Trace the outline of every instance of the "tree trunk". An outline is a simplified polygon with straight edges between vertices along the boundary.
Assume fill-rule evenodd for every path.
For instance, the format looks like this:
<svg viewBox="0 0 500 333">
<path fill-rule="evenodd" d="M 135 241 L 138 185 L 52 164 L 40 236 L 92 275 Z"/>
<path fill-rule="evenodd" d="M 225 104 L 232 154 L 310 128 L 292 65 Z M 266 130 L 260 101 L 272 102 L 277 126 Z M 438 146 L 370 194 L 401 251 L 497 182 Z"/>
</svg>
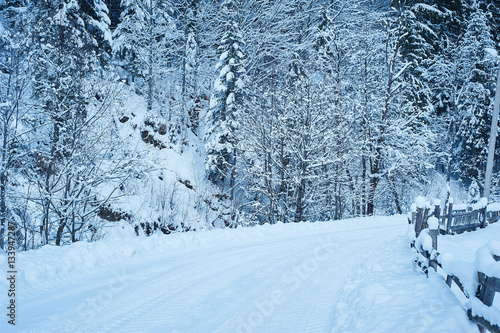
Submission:
<svg viewBox="0 0 500 333">
<path fill-rule="evenodd" d="M 7 172 L 8 164 L 7 166 L 8 136 L 8 118 L 6 113 L 8 112 L 7 108 L 2 109 L 4 121 L 3 132 L 2 157 L 2 169 L 0 175 L 0 250 L 4 249 L 4 239 L 6 226 L 7 212 L 6 204 L 7 176 Z"/>
<path fill-rule="evenodd" d="M 445 203 L 445 210 L 446 208 L 448 203 L 451 195 L 451 176 L 452 168 L 454 157 L 454 144 L 456 132 L 456 127 L 455 123 L 454 118 L 452 118 L 450 126 L 451 136 L 452 141 L 451 139 L 450 151 L 448 160 L 447 173 L 447 193 Z"/>
<path fill-rule="evenodd" d="M 303 200 L 305 192 L 305 188 L 306 184 L 305 176 L 303 173 L 299 186 L 297 193 L 296 207 L 295 218 L 295 222 L 301 222 L 303 219 L 304 212 L 303 211 L 304 209 L 303 204 Z M 305 172 L 305 168 L 303 166 L 303 172 Z"/>
<path fill-rule="evenodd" d="M 399 196 L 396 189 L 394 177 L 387 177 L 388 184 L 394 198 L 394 201 L 396 206 L 396 210 L 398 214 L 403 214 L 400 202 Z M 404 185 L 404 180 L 403 183 Z"/>
<path fill-rule="evenodd" d="M 234 158 L 233 159 L 233 163 L 230 167 L 230 201 L 233 202 L 234 200 L 234 191 L 236 184 L 236 166 L 237 154 L 236 150 L 233 150 L 233 154 Z"/>
<path fill-rule="evenodd" d="M 367 215 L 369 216 L 373 216 L 374 214 L 374 209 L 375 193 L 379 180 L 379 178 L 373 175 L 370 179 L 370 183 L 368 195 L 367 204 Z"/>
<path fill-rule="evenodd" d="M 362 176 L 361 183 L 360 204 L 360 211 L 363 216 L 367 214 L 367 209 L 365 200 L 366 200 L 367 195 L 366 186 L 366 181 L 367 177 L 366 176 L 367 174 L 366 159 L 364 155 L 362 157 Z"/>
<path fill-rule="evenodd" d="M 61 242 L 62 234 L 67 223 L 67 218 L 64 218 L 60 225 L 58 226 L 56 238 L 56 245 L 59 246 Z"/>
<path fill-rule="evenodd" d="M 43 206 L 43 215 L 41 235 L 43 240 L 43 235 L 45 239 L 45 244 L 48 244 L 49 240 L 49 227 L 50 199 L 50 195 L 49 197 L 50 189 L 50 170 L 46 170 L 45 181 L 45 195 L 46 197 L 42 200 L 44 201 Z"/>
<path fill-rule="evenodd" d="M 153 50 L 152 48 L 154 44 L 153 27 L 154 22 L 153 17 L 153 4 L 151 0 L 149 2 L 149 9 L 148 7 L 150 17 L 149 18 L 150 22 L 149 23 L 149 34 L 150 42 L 148 58 L 148 93 L 147 110 L 150 111 L 152 110 L 153 98 L 153 65 L 154 67 L 153 60 Z"/>
</svg>

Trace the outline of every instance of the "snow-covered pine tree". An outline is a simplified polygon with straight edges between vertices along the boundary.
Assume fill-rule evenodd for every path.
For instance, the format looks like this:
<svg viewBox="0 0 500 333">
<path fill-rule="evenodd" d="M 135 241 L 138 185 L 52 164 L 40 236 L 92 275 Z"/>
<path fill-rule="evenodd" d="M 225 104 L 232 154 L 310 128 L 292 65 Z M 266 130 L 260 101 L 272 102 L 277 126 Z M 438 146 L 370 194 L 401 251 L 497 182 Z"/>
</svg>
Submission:
<svg viewBox="0 0 500 333">
<path fill-rule="evenodd" d="M 201 5 L 199 2 L 191 0 L 184 0 L 177 3 L 176 7 L 177 19 L 179 27 L 179 33 L 178 40 L 175 44 L 177 54 L 179 54 L 181 83 L 182 109 L 182 117 L 189 119 L 187 126 L 189 126 L 194 134 L 198 134 L 200 105 L 201 100 L 199 84 L 200 78 L 199 79 L 200 52 L 199 48 L 200 22 L 198 22 L 198 12 Z"/>
<path fill-rule="evenodd" d="M 154 102 L 158 102 L 158 93 L 155 87 L 164 77 L 167 60 L 169 56 L 169 43 L 176 29 L 171 17 L 172 11 L 172 4 L 167 0 L 121 0 L 123 9 L 119 23 L 113 34 L 113 51 L 116 57 L 123 60 L 123 65 L 132 82 L 138 77 L 143 78 L 146 85 L 145 91 L 148 111 L 152 111 Z"/>
<path fill-rule="evenodd" d="M 207 115 L 207 122 L 209 126 L 206 133 L 207 167 L 209 179 L 215 184 L 219 185 L 224 192 L 226 183 L 234 169 L 238 139 L 237 135 L 238 123 L 238 113 L 242 111 L 243 76 L 245 72 L 243 65 L 244 57 L 242 51 L 243 42 L 235 18 L 234 5 L 232 1 L 225 1 L 221 6 L 226 18 L 225 30 L 219 46 L 219 61 L 216 66 L 218 76 L 214 84 L 214 95 L 212 99 L 210 111 Z"/>
<path fill-rule="evenodd" d="M 244 90 L 244 78 L 245 74 L 243 49 L 244 43 L 236 19 L 236 9 L 233 0 L 227 0 L 220 6 L 224 19 L 224 33 L 221 39 L 219 49 L 219 60 L 216 66 L 218 76 L 214 83 L 214 94 L 211 101 L 210 109 L 206 116 L 207 128 L 205 136 L 205 144 L 207 156 L 205 162 L 209 180 L 220 188 L 222 197 L 227 197 L 232 202 L 234 197 L 236 182 L 236 171 L 237 155 L 239 139 L 238 134 L 240 115 L 243 111 L 245 95 Z"/>
<path fill-rule="evenodd" d="M 432 92 L 431 100 L 434 110 L 432 129 L 436 136 L 434 151 L 436 152 L 436 162 L 438 170 L 446 173 L 447 183 L 447 189 L 445 205 L 447 205 L 450 194 L 452 171 L 457 147 L 456 129 L 459 119 L 458 110 L 462 95 L 461 85 L 462 75 L 458 70 L 457 51 L 462 34 L 464 9 L 463 1 L 459 0 L 449 1 L 435 0 L 428 4 L 434 9 L 430 11 L 420 11 L 419 20 L 423 20 L 435 33 L 438 38 L 434 41 L 431 56 L 431 62 L 427 72 L 423 74 Z"/>
<path fill-rule="evenodd" d="M 475 180 L 482 185 L 484 176 L 484 165 L 487 155 L 488 137 L 491 120 L 491 112 L 493 108 L 494 88 L 495 77 L 497 68 L 495 59 L 488 53 L 487 49 L 495 49 L 495 47 L 486 13 L 474 2 L 465 23 L 466 29 L 459 45 L 457 64 L 459 73 L 461 73 L 461 96 L 458 109 L 460 113 L 459 117 L 458 132 L 459 147 L 457 155 L 457 161 L 460 172 L 467 179 Z"/>
<path fill-rule="evenodd" d="M 398 17 L 397 22 L 401 36 L 400 40 L 401 44 L 401 59 L 408 63 L 404 73 L 404 80 L 409 83 L 406 85 L 404 93 L 406 97 L 416 108 L 417 114 L 419 109 L 425 110 L 430 107 L 431 92 L 426 81 L 429 77 L 427 73 L 429 67 L 432 63 L 432 53 L 437 42 L 438 37 L 430 23 L 431 18 L 435 16 L 446 16 L 432 5 L 417 3 L 411 5 L 408 2 L 404 5 L 395 5 L 394 8 L 397 12 Z"/>
</svg>

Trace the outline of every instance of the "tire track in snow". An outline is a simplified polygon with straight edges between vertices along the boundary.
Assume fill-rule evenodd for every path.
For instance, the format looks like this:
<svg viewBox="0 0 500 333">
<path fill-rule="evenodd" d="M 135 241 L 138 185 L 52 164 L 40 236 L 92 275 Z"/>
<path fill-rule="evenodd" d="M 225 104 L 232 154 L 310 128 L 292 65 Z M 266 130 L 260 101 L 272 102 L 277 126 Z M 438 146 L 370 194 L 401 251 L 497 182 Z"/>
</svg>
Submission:
<svg viewBox="0 0 500 333">
<path fill-rule="evenodd" d="M 280 243 L 274 245 L 267 243 L 257 245 L 236 253 L 220 253 L 210 256 L 216 260 L 216 265 L 209 262 L 205 263 L 205 268 L 209 271 L 215 267 L 215 271 L 194 281 L 188 279 L 183 282 L 183 287 L 174 294 L 170 293 L 161 294 L 155 302 L 142 309 L 141 313 L 136 313 L 133 318 L 129 318 L 128 324 L 120 328 L 119 332 L 135 332 L 139 330 L 154 331 L 153 327 L 148 327 L 148 323 L 154 323 L 163 327 L 163 329 L 168 330 L 168 322 L 163 317 L 165 313 L 184 313 L 185 318 L 192 318 L 197 313 L 203 313 L 210 310 L 207 306 L 196 307 L 197 303 L 204 300 L 213 300 L 219 295 L 223 295 L 230 287 L 231 282 L 240 281 L 254 271 L 256 266 L 259 267 L 263 265 L 263 257 L 272 258 L 272 262 L 279 261 L 289 255 L 282 248 L 289 248 Z M 203 318 L 200 329 L 206 330 L 211 318 Z M 185 322 L 180 321 L 176 324 L 185 333 Z M 269 257 L 269 250 L 275 253 L 282 253 L 279 257 Z M 229 264 L 222 271 L 217 264 Z M 287 242 L 297 246 L 297 240 Z M 170 277 L 172 281 L 178 280 L 178 277 Z M 187 273 L 183 273 L 178 275 L 182 278 Z M 194 329 L 187 331 L 200 332 Z M 214 317 L 218 317 L 217 313 L 213 313 Z M 307 247 L 306 243 L 300 247 Z M 231 296 L 230 289 L 227 296 Z M 150 311 L 155 307 L 157 311 Z M 164 321 L 163 325 L 157 323 Z M 247 260 L 241 261 L 241 257 Z"/>
<path fill-rule="evenodd" d="M 75 299 L 74 304 L 60 313 L 58 317 L 53 317 L 30 327 L 37 332 L 52 331 L 69 323 L 75 318 L 76 332 L 138 332 L 239 332 L 327 332 L 333 324 L 333 312 L 337 298 L 343 291 L 343 282 L 351 271 L 359 267 L 363 258 L 362 254 L 385 240 L 394 238 L 396 230 L 406 230 L 395 221 L 381 225 L 364 224 L 364 230 L 354 224 L 336 229 L 334 223 L 311 226 L 312 233 L 278 237 L 273 241 L 246 240 L 239 244 L 235 242 L 228 245 L 221 244 L 161 258 L 148 258 L 147 262 L 139 263 L 135 260 L 129 265 L 123 265 L 123 293 L 113 295 L 89 320 L 79 317 L 78 306 L 92 300 L 107 287 L 105 280 L 109 274 L 105 270 L 87 275 L 89 286 L 77 285 L 85 281 L 83 277 L 75 280 L 75 289 L 71 289 L 71 282 L 64 286 L 69 290 L 59 291 L 51 298 L 37 303 L 48 308 L 59 301 L 68 305 L 68 299 Z M 329 237 L 326 243 L 332 244 L 331 253 L 322 249 L 319 254 L 317 247 Z M 248 319 L 260 312 L 262 319 L 254 318 L 255 325 L 248 325 Z M 281 292 L 280 300 L 271 304 L 277 292 Z M 268 309 L 262 309 L 262 304 L 268 305 Z M 100 276 L 104 280 L 96 283 Z"/>
<path fill-rule="evenodd" d="M 267 290 L 265 294 L 256 296 L 257 302 L 266 303 L 269 311 L 262 310 L 263 306 L 257 306 L 252 301 L 217 330 L 217 332 L 233 332 L 238 331 L 247 332 L 324 332 L 331 324 L 331 310 L 335 301 L 334 295 L 340 289 L 336 280 L 343 278 L 338 276 L 338 264 L 343 263 L 351 266 L 360 265 L 358 261 L 352 262 L 352 258 L 359 257 L 359 252 L 364 252 L 380 241 L 372 240 L 371 236 L 358 235 L 358 248 L 354 250 L 340 246 L 343 232 L 336 232 L 322 237 L 330 236 L 333 243 L 337 244 L 335 254 L 330 254 L 327 260 L 316 260 L 317 264 L 313 264 L 315 246 L 319 242 L 309 240 L 309 251 L 301 256 L 294 257 L 295 267 L 301 266 L 307 270 L 298 273 L 296 269 L 288 270 L 274 289 Z M 272 298 L 272 292 L 280 289 L 284 298 L 273 306 L 268 303 Z M 310 295 L 317 296 L 311 300 Z M 359 248 L 359 244 L 364 245 Z"/>
<path fill-rule="evenodd" d="M 179 302 L 171 312 L 175 313 L 176 309 L 183 308 L 186 302 L 181 300 L 188 294 L 202 294 L 207 291 L 203 286 L 208 283 L 214 284 L 225 274 L 232 280 L 243 266 L 237 259 L 247 257 L 258 249 L 264 251 L 250 261 L 255 262 L 249 267 L 254 267 L 260 264 L 264 255 L 268 255 L 267 251 L 276 252 L 283 252 L 282 257 L 288 256 L 281 250 L 284 245 L 280 243 L 272 245 L 268 242 L 245 247 L 244 249 L 219 250 L 209 255 L 213 258 L 226 256 L 224 262 L 229 263 L 229 267 L 223 268 L 212 264 L 213 259 L 207 261 L 207 257 L 201 257 L 198 252 L 182 259 L 182 264 L 172 266 L 169 261 L 173 258 L 158 261 L 158 257 L 149 263 L 134 265 L 125 276 L 127 296 L 117 295 L 116 300 L 111 300 L 102 313 L 95 314 L 97 318 L 87 318 L 99 320 L 99 324 L 79 326 L 76 331 L 81 332 L 98 330 L 103 331 L 103 326 L 112 326 L 108 330 L 115 331 L 119 325 L 125 325 L 135 319 L 143 317 L 153 308 L 167 299 L 180 298 Z M 200 277 L 193 279 L 194 276 L 185 276 L 192 271 L 192 267 L 197 266 L 209 268 L 213 267 L 217 270 L 211 275 L 204 275 L 200 268 Z M 50 320 L 42 326 L 49 330 L 56 329 L 60 331 L 66 327 L 73 327 L 65 323 L 60 323 L 55 326 L 50 324 L 54 320 Z M 95 295 L 94 289 L 82 288 L 77 295 L 88 293 Z M 61 317 L 71 318 L 78 314 L 68 313 L 53 319 L 61 320 Z M 83 299 L 79 304 L 90 304 L 94 297 Z M 65 291 L 64 296 L 72 295 L 71 292 Z M 131 279 L 135 275 L 140 275 L 137 280 Z M 296 244 L 297 240 L 291 240 L 287 242 Z M 154 268 L 163 264 L 165 264 L 164 268 Z M 118 324 L 112 324 L 114 319 Z M 239 275 L 244 275 L 243 270 Z M 136 273 L 129 272 L 136 270 Z"/>
</svg>

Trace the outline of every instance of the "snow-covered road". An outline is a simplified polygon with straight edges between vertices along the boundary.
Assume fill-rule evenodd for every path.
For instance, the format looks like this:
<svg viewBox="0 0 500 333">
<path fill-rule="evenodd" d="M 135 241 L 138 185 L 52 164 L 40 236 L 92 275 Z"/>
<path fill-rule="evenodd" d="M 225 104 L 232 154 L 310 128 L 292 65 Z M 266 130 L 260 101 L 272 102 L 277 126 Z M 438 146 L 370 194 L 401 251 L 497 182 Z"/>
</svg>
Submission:
<svg viewBox="0 0 500 333">
<path fill-rule="evenodd" d="M 336 222 L 291 224 L 229 230 L 216 230 L 204 232 L 144 238 L 130 237 L 127 241 L 109 240 L 91 244 L 78 244 L 61 248 L 50 247 L 20 254 L 18 267 L 24 267 L 25 273 L 19 283 L 18 313 L 15 330 L 4 319 L 0 324 L 0 332 L 302 332 L 477 332 L 477 328 L 469 321 L 462 306 L 438 275 L 426 276 L 414 268 L 413 254 L 408 245 L 406 217 L 397 216 L 348 220 Z"/>
</svg>

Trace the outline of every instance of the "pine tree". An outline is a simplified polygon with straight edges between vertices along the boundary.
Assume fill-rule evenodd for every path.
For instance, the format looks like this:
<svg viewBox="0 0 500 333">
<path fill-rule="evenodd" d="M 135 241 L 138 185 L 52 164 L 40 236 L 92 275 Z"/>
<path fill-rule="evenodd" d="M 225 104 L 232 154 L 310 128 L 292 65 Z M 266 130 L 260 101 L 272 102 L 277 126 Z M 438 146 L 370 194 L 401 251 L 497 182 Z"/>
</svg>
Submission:
<svg viewBox="0 0 500 333">
<path fill-rule="evenodd" d="M 462 94 L 459 104 L 459 115 L 458 134 L 459 139 L 458 166 L 462 175 L 467 179 L 475 179 L 479 184 L 483 182 L 484 173 L 483 166 L 486 161 L 489 129 L 491 122 L 491 114 L 493 102 L 496 65 L 495 60 L 488 54 L 487 49 L 495 49 L 495 44 L 492 37 L 486 14 L 478 7 L 473 7 L 466 23 L 466 31 L 459 46 L 458 65 L 457 71 L 462 74 L 461 90 Z"/>
<path fill-rule="evenodd" d="M 239 127 L 238 120 L 243 110 L 245 96 L 244 91 L 244 56 L 242 50 L 244 44 L 236 21 L 234 4 L 232 0 L 224 2 L 221 6 L 225 19 L 224 34 L 221 40 L 219 48 L 220 56 L 216 68 L 220 72 L 214 84 L 214 95 L 211 102 L 211 107 L 207 115 L 208 126 L 205 138 L 207 155 L 206 164 L 209 179 L 215 184 L 221 188 L 222 193 L 229 189 L 229 198 L 233 201 L 236 176 L 237 150 L 239 141 L 238 132 Z"/>
<path fill-rule="evenodd" d="M 137 77 L 144 78 L 146 84 L 147 106 L 148 111 L 152 111 L 154 102 L 158 100 L 156 85 L 163 77 L 166 65 L 166 61 L 169 55 L 168 48 L 170 40 L 175 32 L 175 27 L 170 16 L 172 7 L 169 1 L 165 0 L 122 0 L 122 5 L 123 11 L 121 15 L 121 20 L 113 34 L 114 38 L 113 49 L 115 56 L 124 61 L 124 65 L 127 72 L 131 77 L 131 82 Z"/>
</svg>

